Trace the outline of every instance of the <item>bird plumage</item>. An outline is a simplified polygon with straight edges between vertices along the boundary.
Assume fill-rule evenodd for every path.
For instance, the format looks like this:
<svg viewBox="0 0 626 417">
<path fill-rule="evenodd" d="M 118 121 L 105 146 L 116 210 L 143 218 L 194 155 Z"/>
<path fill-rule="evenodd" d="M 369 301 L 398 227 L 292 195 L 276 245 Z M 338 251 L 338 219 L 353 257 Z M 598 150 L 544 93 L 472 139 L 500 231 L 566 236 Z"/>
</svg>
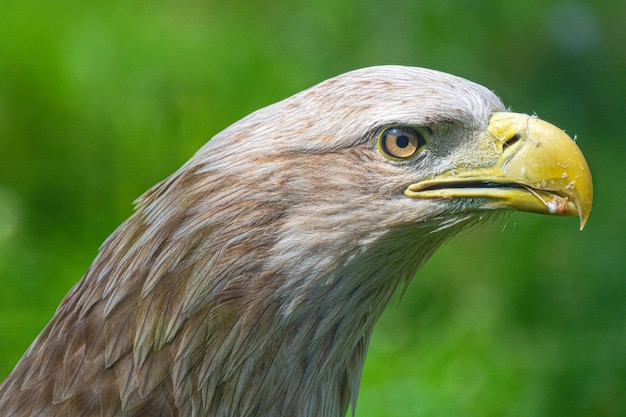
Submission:
<svg viewBox="0 0 626 417">
<path fill-rule="evenodd" d="M 397 287 L 409 281 L 434 250 L 455 233 L 493 212 L 469 211 L 475 200 L 408 199 L 403 193 L 407 185 L 461 167 L 491 166 L 497 158 L 483 133 L 493 113 L 505 110 L 501 102 L 490 90 L 460 78 L 427 69 L 387 66 L 359 70 L 336 77 L 252 114 L 216 135 L 176 172 L 148 191 L 136 203 L 136 212 L 107 239 L 82 280 L 69 292 L 48 324 L 0 388 L 0 414 L 4 416 L 317 416 L 343 416 L 356 399 L 363 363 L 374 325 Z M 428 145 L 417 157 L 407 161 L 389 160 L 377 148 L 377 133 L 393 125 L 421 127 L 428 135 Z"/>
</svg>

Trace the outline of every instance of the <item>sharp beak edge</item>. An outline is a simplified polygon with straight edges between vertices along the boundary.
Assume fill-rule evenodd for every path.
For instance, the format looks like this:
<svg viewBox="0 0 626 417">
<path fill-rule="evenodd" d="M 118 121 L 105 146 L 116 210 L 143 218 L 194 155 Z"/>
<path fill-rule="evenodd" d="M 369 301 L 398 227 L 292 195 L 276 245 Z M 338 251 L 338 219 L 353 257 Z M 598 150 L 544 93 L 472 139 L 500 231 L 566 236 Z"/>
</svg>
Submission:
<svg viewBox="0 0 626 417">
<path fill-rule="evenodd" d="M 481 203 L 477 210 L 508 209 L 554 215 L 577 215 L 580 219 L 580 229 L 582 230 L 590 214 L 593 196 L 592 178 L 588 165 L 581 151 L 572 139 L 560 129 L 540 119 L 523 114 L 499 112 L 491 116 L 486 132 L 499 156 L 498 162 L 492 166 L 473 169 L 456 170 L 444 173 L 435 178 L 410 185 L 405 191 L 406 196 L 413 198 L 466 198 L 479 199 Z"/>
</svg>

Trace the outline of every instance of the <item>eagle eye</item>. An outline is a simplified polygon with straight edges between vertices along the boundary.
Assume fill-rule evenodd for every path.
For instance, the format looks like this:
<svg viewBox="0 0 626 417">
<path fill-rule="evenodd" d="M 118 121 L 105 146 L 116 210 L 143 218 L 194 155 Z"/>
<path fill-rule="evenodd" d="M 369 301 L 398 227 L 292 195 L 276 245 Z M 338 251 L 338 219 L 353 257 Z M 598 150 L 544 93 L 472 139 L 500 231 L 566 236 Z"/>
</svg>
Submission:
<svg viewBox="0 0 626 417">
<path fill-rule="evenodd" d="M 393 159 L 406 159 L 416 154 L 417 151 L 426 144 L 424 137 L 416 130 L 412 128 L 404 126 L 385 128 L 380 134 L 378 140 L 378 146 L 384 155 Z"/>
</svg>

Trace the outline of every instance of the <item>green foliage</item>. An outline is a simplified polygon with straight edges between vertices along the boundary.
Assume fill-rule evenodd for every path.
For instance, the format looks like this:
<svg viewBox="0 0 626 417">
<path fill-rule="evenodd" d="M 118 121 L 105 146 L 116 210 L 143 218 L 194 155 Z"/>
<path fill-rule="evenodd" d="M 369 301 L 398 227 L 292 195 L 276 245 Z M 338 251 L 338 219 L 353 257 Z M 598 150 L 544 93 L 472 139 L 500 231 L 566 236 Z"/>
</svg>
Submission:
<svg viewBox="0 0 626 417">
<path fill-rule="evenodd" d="M 357 416 L 626 416 L 626 283 L 624 194 L 617 182 L 624 178 L 623 110 L 626 94 L 625 3 L 611 0 L 589 4 L 572 0 L 508 2 L 373 0 L 191 2 L 157 1 L 152 3 L 3 0 L 0 15 L 0 292 L 0 377 L 6 375 L 95 256 L 99 243 L 131 213 L 133 199 L 177 168 L 212 135 L 253 110 L 276 101 L 331 76 L 358 67 L 387 63 L 425 66 L 455 73 L 495 89 L 514 111 L 533 112 L 576 135 L 594 174 L 596 194 L 592 215 L 584 233 L 577 232 L 577 220 L 517 214 L 456 239 L 437 254 L 408 289 L 401 302 L 384 315 L 372 341 L 357 409 Z"/>
</svg>

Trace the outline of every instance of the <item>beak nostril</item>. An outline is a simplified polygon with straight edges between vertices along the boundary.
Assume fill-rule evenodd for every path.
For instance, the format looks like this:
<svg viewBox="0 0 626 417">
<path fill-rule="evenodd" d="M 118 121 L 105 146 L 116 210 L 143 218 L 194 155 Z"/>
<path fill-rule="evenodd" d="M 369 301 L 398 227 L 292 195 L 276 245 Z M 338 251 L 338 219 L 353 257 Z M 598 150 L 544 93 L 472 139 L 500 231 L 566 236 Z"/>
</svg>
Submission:
<svg viewBox="0 0 626 417">
<path fill-rule="evenodd" d="M 503 150 L 504 150 L 512 146 L 520 140 L 520 135 L 518 134 L 516 134 L 514 135 L 505 141 L 504 140 L 503 146 Z"/>
</svg>

